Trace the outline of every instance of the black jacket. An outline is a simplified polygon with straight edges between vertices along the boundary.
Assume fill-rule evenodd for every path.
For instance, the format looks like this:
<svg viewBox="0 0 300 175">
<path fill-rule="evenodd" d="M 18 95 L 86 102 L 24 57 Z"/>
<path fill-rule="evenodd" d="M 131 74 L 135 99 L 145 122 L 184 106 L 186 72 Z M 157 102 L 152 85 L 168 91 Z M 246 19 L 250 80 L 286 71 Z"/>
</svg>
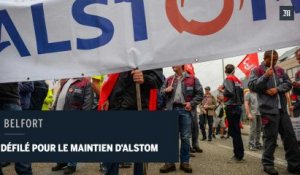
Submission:
<svg viewBox="0 0 300 175">
<path fill-rule="evenodd" d="M 18 83 L 0 83 L 0 104 L 10 104 L 8 103 L 19 104 L 20 106 L 20 97 L 19 92 Z"/>
<path fill-rule="evenodd" d="M 129 72 L 124 72 L 120 73 L 119 77 L 113 89 L 109 98 L 109 110 L 136 110 L 137 108 L 136 91 L 136 87 L 131 74 L 131 71 L 127 71 Z M 150 89 L 157 89 L 159 90 L 162 85 L 163 81 L 163 74 L 162 69 L 155 69 L 153 70 L 149 70 L 143 71 L 144 79 L 144 83 L 140 85 L 141 87 L 141 92 L 142 108 L 144 109 L 148 109 L 150 92 Z"/>
<path fill-rule="evenodd" d="M 31 95 L 30 106 L 30 110 L 41 110 L 45 99 L 47 95 L 48 91 L 48 86 L 46 82 L 44 81 L 35 81 L 34 84 L 34 90 Z"/>
</svg>

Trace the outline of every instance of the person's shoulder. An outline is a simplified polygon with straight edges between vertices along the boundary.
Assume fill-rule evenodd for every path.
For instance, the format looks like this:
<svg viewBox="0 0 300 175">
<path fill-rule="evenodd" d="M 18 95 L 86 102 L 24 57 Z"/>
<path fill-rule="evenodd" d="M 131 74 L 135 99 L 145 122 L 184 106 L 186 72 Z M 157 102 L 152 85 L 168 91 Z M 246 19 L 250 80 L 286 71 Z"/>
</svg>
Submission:
<svg viewBox="0 0 300 175">
<path fill-rule="evenodd" d="M 283 67 L 277 66 L 274 68 L 278 71 L 280 71 L 284 72 L 284 69 L 282 68 Z"/>
<path fill-rule="evenodd" d="M 285 74 L 285 70 L 279 66 L 276 66 L 275 69 L 276 69 L 276 73 L 280 75 L 278 76 L 283 76 Z"/>
<path fill-rule="evenodd" d="M 102 81 L 104 79 L 104 75 L 99 75 L 97 76 L 92 76 L 92 79 L 94 79 Z"/>
<path fill-rule="evenodd" d="M 228 75 L 225 80 L 232 81 L 233 81 L 237 78 L 233 75 Z"/>
<path fill-rule="evenodd" d="M 175 77 L 173 76 L 175 75 L 172 75 L 170 76 L 166 79 L 167 81 Z"/>
<path fill-rule="evenodd" d="M 258 75 L 262 75 L 266 72 L 265 71 L 261 65 L 256 66 L 255 69 L 254 67 L 252 71 L 257 75 L 260 76 Z"/>
<path fill-rule="evenodd" d="M 297 78 L 300 78 L 300 70 L 298 70 L 295 74 L 296 79 Z"/>
<path fill-rule="evenodd" d="M 81 78 L 75 79 L 77 80 L 73 83 L 72 84 L 72 85 L 76 85 L 77 87 L 82 88 L 86 87 L 87 85 L 91 83 L 90 80 L 90 78 L 84 77 L 85 78 Z"/>
</svg>

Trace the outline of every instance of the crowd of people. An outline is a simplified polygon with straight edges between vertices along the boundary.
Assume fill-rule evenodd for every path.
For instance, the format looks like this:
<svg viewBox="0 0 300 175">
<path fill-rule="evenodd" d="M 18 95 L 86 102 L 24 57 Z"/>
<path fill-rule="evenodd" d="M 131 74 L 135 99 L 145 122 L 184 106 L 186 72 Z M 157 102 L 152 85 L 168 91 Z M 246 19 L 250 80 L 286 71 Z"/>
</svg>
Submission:
<svg viewBox="0 0 300 175">
<path fill-rule="evenodd" d="M 253 69 L 249 79 L 248 88 L 244 87 L 242 83 L 235 75 L 235 66 L 231 64 L 226 65 L 225 70 L 226 77 L 222 85 L 218 86 L 218 93 L 216 97 L 212 94 L 210 86 L 205 86 L 204 90 L 198 78 L 185 69 L 184 65 L 173 66 L 174 75 L 165 78 L 162 69 L 156 69 L 143 71 L 137 70 L 119 73 L 116 78 L 112 90 L 105 102 L 106 110 L 112 111 L 121 110 L 136 110 L 140 100 L 142 110 L 150 110 L 150 91 L 156 90 L 157 100 L 155 110 L 177 111 L 178 115 L 178 124 L 180 140 L 180 169 L 186 173 L 192 173 L 191 158 L 194 154 L 203 152 L 199 144 L 200 130 L 202 135 L 201 140 L 211 142 L 216 138 L 218 133 L 220 139 L 232 138 L 233 150 L 233 157 L 229 159 L 228 163 L 244 163 L 244 146 L 241 131 L 242 112 L 243 108 L 251 126 L 250 128 L 248 148 L 251 151 L 263 150 L 262 163 L 264 172 L 273 175 L 277 175 L 278 171 L 274 167 L 274 154 L 277 143 L 278 132 L 282 139 L 288 165 L 287 170 L 291 173 L 300 174 L 300 149 L 288 114 L 293 113 L 295 117 L 299 117 L 300 112 L 300 70 L 296 74 L 296 81 L 292 82 L 283 69 L 277 66 L 278 53 L 274 50 L 264 52 L 264 60 L 260 65 Z M 10 111 L 33 110 L 97 110 L 98 100 L 101 96 L 101 89 L 104 79 L 110 78 L 103 76 L 64 79 L 53 82 L 49 81 L 23 82 L 17 83 L 0 83 L 0 110 Z M 119 167 L 130 167 L 130 163 L 104 162 L 100 164 L 100 171 L 106 175 L 119 175 Z M 73 174 L 76 170 L 76 162 L 70 160 L 70 162 L 58 162 L 51 171 L 58 171 L 63 170 L 65 174 Z M 18 175 L 32 175 L 31 163 L 15 162 L 15 169 Z M 159 173 L 168 173 L 176 170 L 175 162 L 167 162 L 160 168 Z M 134 162 L 134 175 L 143 175 L 146 170 L 144 162 Z M 300 48 L 294 53 L 300 65 Z M 293 96 L 292 105 L 288 104 L 290 90 Z M 138 85 L 140 89 L 140 99 L 136 95 Z M 0 167 L 0 175 L 3 175 L 1 165 Z M 10 163 L 2 162 L 3 166 Z"/>
</svg>

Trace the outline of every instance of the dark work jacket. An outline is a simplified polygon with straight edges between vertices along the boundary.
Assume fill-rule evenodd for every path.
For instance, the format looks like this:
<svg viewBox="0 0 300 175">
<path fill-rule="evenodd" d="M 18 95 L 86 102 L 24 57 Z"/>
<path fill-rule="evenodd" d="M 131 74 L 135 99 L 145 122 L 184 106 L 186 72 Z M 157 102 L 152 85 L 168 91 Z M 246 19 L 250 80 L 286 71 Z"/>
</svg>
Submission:
<svg viewBox="0 0 300 175">
<path fill-rule="evenodd" d="M 45 99 L 47 95 L 48 91 L 48 86 L 46 82 L 44 81 L 34 81 L 34 90 L 31 95 L 30 110 L 41 110 Z"/>
<path fill-rule="evenodd" d="M 90 110 L 92 109 L 93 101 L 93 91 L 91 85 L 90 79 L 86 78 L 80 78 L 82 79 L 78 79 L 70 85 L 70 86 L 67 93 L 63 110 Z M 54 109 L 55 109 L 57 104 L 57 100 L 56 100 L 54 105 Z M 61 85 L 61 89 L 62 89 L 65 83 Z M 60 93 L 58 93 L 56 98 L 58 98 Z"/>
<path fill-rule="evenodd" d="M 282 110 L 287 113 L 287 104 L 286 100 L 285 93 L 291 90 L 292 86 L 291 80 L 290 80 L 288 76 L 284 71 L 283 69 L 277 66 L 275 68 L 274 75 L 270 77 L 264 76 L 265 72 L 268 68 L 266 66 L 264 62 L 261 65 L 252 70 L 248 85 L 251 90 L 257 93 L 258 97 L 258 99 L 259 109 L 262 114 L 278 114 L 279 112 L 278 104 L 280 102 Z M 278 95 L 270 96 L 264 92 L 267 90 L 275 87 L 274 78 L 273 76 L 275 76 L 276 83 L 279 96 L 278 100 Z"/>
<path fill-rule="evenodd" d="M 0 104 L 16 104 L 20 105 L 20 97 L 19 92 L 18 83 L 0 83 Z"/>
<path fill-rule="evenodd" d="M 129 72 L 124 72 L 120 73 L 119 77 L 110 95 L 109 100 L 109 110 L 135 110 L 137 109 L 136 86 L 133 80 L 131 73 L 131 71 L 127 71 Z M 162 81 L 163 74 L 162 69 L 155 69 L 153 70 L 149 70 L 143 71 L 144 81 L 144 83 L 140 85 L 141 92 L 141 96 L 142 108 L 144 109 L 148 109 L 150 92 L 151 89 L 159 89 L 161 86 L 163 82 Z"/>
<path fill-rule="evenodd" d="M 224 87 L 224 104 L 227 106 L 237 106 L 235 105 L 241 106 L 243 103 L 243 89 L 241 81 L 235 76 L 233 75 L 228 75 L 224 81 L 223 83 Z"/>
<path fill-rule="evenodd" d="M 203 99 L 203 90 L 202 86 L 197 78 L 193 76 L 190 76 L 187 72 L 182 75 L 184 76 L 181 83 L 182 88 L 181 86 L 183 96 L 185 100 L 185 102 L 190 102 L 190 103 L 195 113 L 196 107 L 199 103 L 200 104 Z M 169 110 L 173 110 L 173 104 L 178 83 L 178 79 L 173 77 L 175 76 L 171 76 L 166 79 L 160 91 L 166 102 L 166 109 Z M 170 86 L 172 83 L 173 91 L 169 93 L 164 93 L 164 89 Z"/>
<path fill-rule="evenodd" d="M 28 110 L 30 107 L 31 95 L 34 90 L 34 87 L 33 82 L 29 81 L 31 82 L 20 82 L 19 85 L 19 91 L 21 99 L 21 102 L 22 110 Z"/>
</svg>

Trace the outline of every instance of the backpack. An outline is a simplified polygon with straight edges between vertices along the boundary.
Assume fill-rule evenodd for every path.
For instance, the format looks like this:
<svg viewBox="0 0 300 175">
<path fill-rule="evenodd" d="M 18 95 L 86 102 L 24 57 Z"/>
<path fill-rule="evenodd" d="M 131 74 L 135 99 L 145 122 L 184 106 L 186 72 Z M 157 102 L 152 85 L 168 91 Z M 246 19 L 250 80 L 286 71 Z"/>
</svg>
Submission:
<svg viewBox="0 0 300 175">
<path fill-rule="evenodd" d="M 235 94 L 234 99 L 235 97 L 235 102 L 243 104 L 244 100 L 244 95 L 243 88 L 240 86 L 234 86 L 235 90 Z"/>
<path fill-rule="evenodd" d="M 231 79 L 230 80 L 233 86 L 234 90 L 232 93 L 231 93 L 227 91 L 225 91 L 224 96 L 225 97 L 232 99 L 233 99 L 234 103 L 239 104 L 243 104 L 244 102 L 243 88 L 241 82 L 238 80 L 239 81 L 233 80 L 237 78 L 234 76 L 229 78 Z"/>
<path fill-rule="evenodd" d="M 222 105 L 220 104 L 219 104 L 216 109 L 216 110 L 220 107 L 221 108 L 217 116 L 219 118 L 223 118 L 224 114 L 224 109 Z"/>
</svg>

